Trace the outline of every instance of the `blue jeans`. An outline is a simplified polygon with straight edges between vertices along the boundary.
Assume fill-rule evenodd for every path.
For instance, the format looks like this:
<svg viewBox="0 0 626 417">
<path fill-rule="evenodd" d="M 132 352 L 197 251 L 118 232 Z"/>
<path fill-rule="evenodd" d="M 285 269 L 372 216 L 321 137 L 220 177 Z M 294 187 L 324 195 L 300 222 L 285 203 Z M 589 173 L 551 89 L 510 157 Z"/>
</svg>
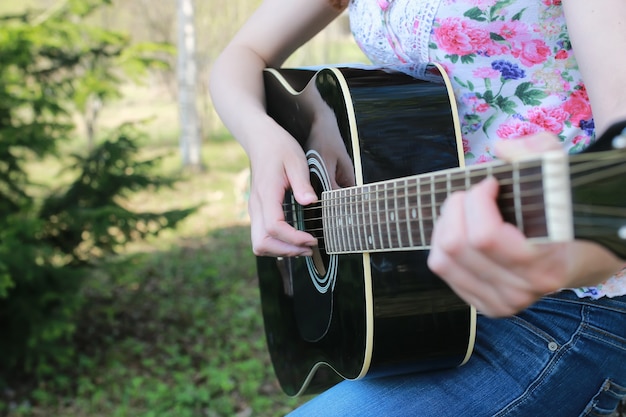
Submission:
<svg viewBox="0 0 626 417">
<path fill-rule="evenodd" d="M 479 417 L 506 416 L 545 417 L 601 416 L 610 415 L 621 399 L 626 396 L 626 296 L 596 300 L 580 299 L 569 290 L 545 298 L 515 317 L 495 320 L 479 315 L 475 351 L 467 364 L 455 369 L 423 374 L 343 382 L 323 393 L 290 414 L 289 417 L 368 417 L 414 416 Z"/>
</svg>

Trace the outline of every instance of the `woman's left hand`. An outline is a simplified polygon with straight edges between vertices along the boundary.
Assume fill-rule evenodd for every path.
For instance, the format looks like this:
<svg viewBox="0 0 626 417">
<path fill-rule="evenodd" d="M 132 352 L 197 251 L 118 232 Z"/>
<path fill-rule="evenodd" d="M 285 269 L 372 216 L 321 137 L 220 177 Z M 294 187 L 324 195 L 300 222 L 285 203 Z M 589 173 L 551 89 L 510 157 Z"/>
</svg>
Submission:
<svg viewBox="0 0 626 417">
<path fill-rule="evenodd" d="M 533 244 L 513 225 L 503 221 L 496 203 L 498 184 L 494 178 L 487 178 L 466 192 L 454 192 L 445 202 L 431 238 L 431 250 L 427 265 L 451 286 L 458 295 L 487 316 L 506 316 L 514 314 L 527 307 L 544 295 L 566 287 L 591 285 L 590 278 L 595 283 L 601 282 L 620 269 L 623 263 L 608 251 L 592 243 L 575 241 L 563 243 Z M 501 157 L 509 160 L 526 155 L 560 148 L 557 141 L 543 134 L 531 137 L 505 142 L 499 151 Z"/>
</svg>

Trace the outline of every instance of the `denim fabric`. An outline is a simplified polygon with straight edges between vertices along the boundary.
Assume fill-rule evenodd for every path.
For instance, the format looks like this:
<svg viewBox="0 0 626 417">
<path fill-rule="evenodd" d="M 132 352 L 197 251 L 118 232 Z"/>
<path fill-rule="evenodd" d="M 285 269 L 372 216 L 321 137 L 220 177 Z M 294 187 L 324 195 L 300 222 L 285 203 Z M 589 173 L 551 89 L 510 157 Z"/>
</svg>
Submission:
<svg viewBox="0 0 626 417">
<path fill-rule="evenodd" d="M 457 417 L 506 416 L 540 417 L 609 416 L 620 400 L 626 396 L 626 296 L 596 300 L 579 298 L 569 290 L 543 299 L 527 310 L 513 318 L 495 319 L 479 316 L 475 351 L 469 362 L 460 368 L 424 374 L 343 382 L 323 393 L 293 412 L 290 417 L 348 417 L 435 416 Z"/>
</svg>

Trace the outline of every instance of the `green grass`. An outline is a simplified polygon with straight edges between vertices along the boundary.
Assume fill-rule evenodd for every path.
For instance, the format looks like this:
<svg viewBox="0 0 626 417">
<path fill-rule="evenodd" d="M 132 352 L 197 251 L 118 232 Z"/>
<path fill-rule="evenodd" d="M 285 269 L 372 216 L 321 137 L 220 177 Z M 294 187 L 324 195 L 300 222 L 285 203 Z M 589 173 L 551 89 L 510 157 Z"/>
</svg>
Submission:
<svg viewBox="0 0 626 417">
<path fill-rule="evenodd" d="M 248 162 L 241 148 L 225 133 L 206 140 L 202 151 L 207 170 L 199 173 L 180 173 L 177 146 L 172 140 L 146 144 L 141 157 L 164 156 L 160 170 L 182 178 L 173 188 L 135 194 L 127 202 L 129 207 L 139 210 L 162 210 L 200 205 L 198 211 L 182 222 L 175 231 L 168 231 L 155 238 L 131 244 L 119 255 L 109 258 L 89 276 L 83 289 L 84 306 L 76 321 L 77 330 L 74 342 L 79 355 L 74 369 L 61 372 L 53 380 L 35 382 L 34 386 L 15 386 L 1 400 L 11 405 L 10 417 L 33 416 L 95 417 L 276 416 L 283 415 L 298 403 L 281 392 L 274 377 L 265 344 L 254 260 L 250 247 L 247 205 Z M 54 185 L 56 177 L 65 175 L 62 165 L 47 161 L 34 161 L 29 168 L 44 187 Z M 33 389 L 30 395 L 24 395 L 28 388 Z"/>
</svg>

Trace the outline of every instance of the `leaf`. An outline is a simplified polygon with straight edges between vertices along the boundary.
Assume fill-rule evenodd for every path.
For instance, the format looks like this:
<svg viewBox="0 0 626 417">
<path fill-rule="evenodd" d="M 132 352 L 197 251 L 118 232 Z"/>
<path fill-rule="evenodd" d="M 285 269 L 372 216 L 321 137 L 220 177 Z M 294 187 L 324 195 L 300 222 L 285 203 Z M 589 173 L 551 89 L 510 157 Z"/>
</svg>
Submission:
<svg viewBox="0 0 626 417">
<path fill-rule="evenodd" d="M 465 64 L 470 64 L 474 62 L 474 60 L 475 54 L 468 54 L 470 55 L 465 55 L 461 57 L 461 62 Z"/>
<path fill-rule="evenodd" d="M 526 105 L 536 106 L 541 104 L 541 99 L 547 98 L 547 93 L 541 90 L 532 88 L 532 82 L 524 82 L 516 87 L 515 95 Z"/>
<path fill-rule="evenodd" d="M 496 3 L 491 9 L 491 13 L 492 19 L 493 21 L 493 19 L 497 13 L 499 11 L 507 6 L 511 5 L 514 1 L 515 0 L 501 0 Z"/>
<path fill-rule="evenodd" d="M 458 84 L 464 88 L 468 88 L 468 84 L 464 83 L 461 79 L 456 76 L 453 77 L 457 84 Z"/>
<path fill-rule="evenodd" d="M 502 36 L 496 33 L 492 32 L 490 32 L 490 39 L 496 41 L 505 41 L 505 38 Z"/>
<path fill-rule="evenodd" d="M 489 129 L 495 120 L 496 119 L 496 115 L 495 114 L 491 116 L 484 122 L 482 130 L 486 135 L 488 130 Z"/>
<path fill-rule="evenodd" d="M 502 96 L 499 96 L 496 101 L 496 105 L 503 111 L 509 114 L 515 114 L 516 112 L 516 106 L 515 102 L 509 99 Z"/>
<path fill-rule="evenodd" d="M 519 12 L 514 15 L 511 20 L 513 21 L 517 21 L 521 20 L 522 16 L 526 9 L 526 7 Z"/>
<path fill-rule="evenodd" d="M 470 9 L 464 13 L 464 16 L 470 18 L 470 19 L 483 22 L 487 20 L 485 16 L 483 11 L 479 8 L 477 7 L 472 7 L 474 8 Z"/>
<path fill-rule="evenodd" d="M 486 101 L 487 103 L 492 104 L 494 100 L 493 90 L 487 90 L 482 97 L 482 99 Z"/>
</svg>

